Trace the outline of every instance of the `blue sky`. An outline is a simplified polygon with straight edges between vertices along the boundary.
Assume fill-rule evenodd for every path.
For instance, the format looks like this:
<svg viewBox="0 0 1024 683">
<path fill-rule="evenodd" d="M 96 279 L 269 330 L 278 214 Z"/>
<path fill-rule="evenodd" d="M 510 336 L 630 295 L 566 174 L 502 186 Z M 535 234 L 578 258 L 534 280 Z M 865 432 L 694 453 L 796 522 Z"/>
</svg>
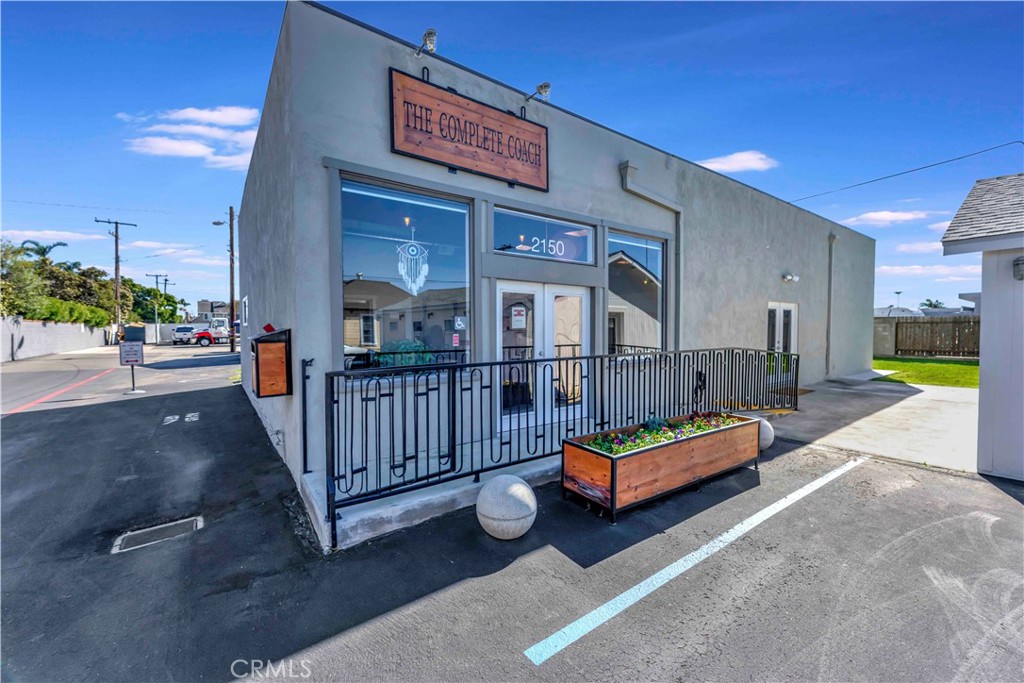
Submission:
<svg viewBox="0 0 1024 683">
<path fill-rule="evenodd" d="M 429 25 L 439 30 L 438 53 L 521 88 L 552 81 L 552 102 L 692 161 L 702 162 L 787 201 L 1024 137 L 1024 6 L 1020 3 L 631 3 L 537 3 L 328 3 L 344 12 L 414 42 Z M 193 303 L 200 298 L 227 298 L 226 229 L 210 225 L 240 203 L 246 159 L 258 121 L 284 6 L 280 3 L 3 3 L 2 7 L 2 228 L 9 239 L 70 242 L 53 256 L 112 269 L 113 243 L 94 217 L 139 223 L 123 231 L 124 274 L 144 281 L 144 273 L 168 273 L 176 293 Z M 905 305 L 931 298 L 956 305 L 958 292 L 980 290 L 980 259 L 975 256 L 943 257 L 937 241 L 975 179 L 1022 171 L 1021 145 L 914 174 L 798 204 L 877 238 L 876 305 L 895 303 L 897 289 Z"/>
</svg>

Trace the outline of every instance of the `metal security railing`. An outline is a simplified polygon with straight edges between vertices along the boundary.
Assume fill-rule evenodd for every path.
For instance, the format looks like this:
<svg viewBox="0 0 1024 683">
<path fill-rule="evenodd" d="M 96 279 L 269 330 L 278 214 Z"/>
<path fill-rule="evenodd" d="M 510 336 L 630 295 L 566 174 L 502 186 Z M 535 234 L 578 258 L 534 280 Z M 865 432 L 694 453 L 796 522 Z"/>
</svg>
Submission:
<svg viewBox="0 0 1024 683">
<path fill-rule="evenodd" d="M 523 359 L 491 362 L 365 368 L 325 374 L 327 510 L 333 521 L 341 508 L 549 456 L 561 452 L 561 439 L 641 423 L 651 415 L 674 417 L 707 410 L 733 411 L 798 408 L 799 355 L 747 349 L 702 350 Z"/>
</svg>

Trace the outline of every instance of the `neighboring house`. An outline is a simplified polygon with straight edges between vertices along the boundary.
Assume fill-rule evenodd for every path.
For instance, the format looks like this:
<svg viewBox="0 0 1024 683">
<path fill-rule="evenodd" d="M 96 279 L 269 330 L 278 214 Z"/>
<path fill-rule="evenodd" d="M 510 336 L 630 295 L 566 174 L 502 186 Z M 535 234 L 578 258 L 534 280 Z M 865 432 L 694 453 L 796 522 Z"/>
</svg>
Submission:
<svg viewBox="0 0 1024 683">
<path fill-rule="evenodd" d="M 920 310 L 901 307 L 889 306 L 874 309 L 874 317 L 878 318 L 882 317 L 886 318 L 891 317 L 921 317 L 925 314 Z"/>
<path fill-rule="evenodd" d="M 1024 429 L 1021 418 L 1024 414 L 1024 266 L 1024 173 L 978 180 L 961 206 L 942 239 L 945 256 L 982 252 L 982 288 L 988 312 L 981 319 L 980 384 L 978 438 L 978 472 L 1024 480 Z"/>
<path fill-rule="evenodd" d="M 961 293 L 958 295 L 959 299 L 973 303 L 973 312 L 977 315 L 981 316 L 981 292 L 969 292 L 967 293 Z"/>
<path fill-rule="evenodd" d="M 197 304 L 197 313 L 191 322 L 209 322 L 216 318 L 220 318 L 229 319 L 231 313 L 229 305 L 227 302 L 202 299 Z M 236 300 L 236 317 L 240 307 Z"/>
<path fill-rule="evenodd" d="M 927 317 L 969 316 L 973 316 L 977 314 L 973 309 L 966 307 L 953 308 L 949 307 L 942 307 L 940 308 L 921 308 L 920 313 Z"/>
</svg>

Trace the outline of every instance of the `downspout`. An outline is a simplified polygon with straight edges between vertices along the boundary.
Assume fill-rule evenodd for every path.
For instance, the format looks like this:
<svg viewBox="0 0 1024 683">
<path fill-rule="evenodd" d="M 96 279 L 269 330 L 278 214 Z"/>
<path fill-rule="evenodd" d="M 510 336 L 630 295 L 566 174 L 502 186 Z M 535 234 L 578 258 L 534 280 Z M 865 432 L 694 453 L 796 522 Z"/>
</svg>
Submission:
<svg viewBox="0 0 1024 683">
<path fill-rule="evenodd" d="M 833 296 L 834 264 L 834 254 L 835 244 L 837 237 L 836 233 L 830 232 L 828 239 L 828 276 L 827 299 L 825 360 L 826 370 L 825 374 L 826 380 L 831 374 L 831 345 L 832 323 Z"/>
<path fill-rule="evenodd" d="M 677 202 L 637 183 L 636 178 L 638 167 L 627 160 L 621 163 L 619 168 L 623 190 L 674 213 L 675 218 L 674 233 L 675 252 L 673 256 L 676 274 L 675 278 L 677 283 L 674 321 L 672 334 L 674 338 L 673 349 L 680 350 L 681 338 L 682 300 L 682 276 L 683 272 L 682 261 L 682 218 L 683 206 Z"/>
</svg>

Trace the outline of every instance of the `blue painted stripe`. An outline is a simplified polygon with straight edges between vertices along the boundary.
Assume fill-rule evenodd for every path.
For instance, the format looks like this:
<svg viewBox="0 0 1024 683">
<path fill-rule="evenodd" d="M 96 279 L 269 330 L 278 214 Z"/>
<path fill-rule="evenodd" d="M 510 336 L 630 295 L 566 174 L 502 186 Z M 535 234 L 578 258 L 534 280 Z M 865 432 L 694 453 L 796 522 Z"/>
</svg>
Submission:
<svg viewBox="0 0 1024 683">
<path fill-rule="evenodd" d="M 545 639 L 527 649 L 524 653 L 535 665 L 539 665 L 588 633 L 606 622 L 667 583 L 727 546 L 771 517 L 842 475 L 863 462 L 867 458 L 858 458 L 845 464 L 763 509 L 712 540 L 697 550 L 685 556 Z"/>
</svg>

